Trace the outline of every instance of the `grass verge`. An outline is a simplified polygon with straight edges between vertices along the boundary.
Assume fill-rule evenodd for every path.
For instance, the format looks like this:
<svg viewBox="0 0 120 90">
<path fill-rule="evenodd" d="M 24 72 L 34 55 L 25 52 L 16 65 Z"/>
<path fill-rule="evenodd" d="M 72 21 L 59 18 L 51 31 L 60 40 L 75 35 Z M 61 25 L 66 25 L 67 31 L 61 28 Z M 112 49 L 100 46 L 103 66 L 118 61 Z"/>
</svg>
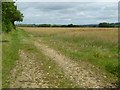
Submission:
<svg viewBox="0 0 120 90">
<path fill-rule="evenodd" d="M 3 33 L 2 38 L 3 36 L 2 41 L 2 87 L 5 88 L 9 87 L 9 81 L 10 83 L 9 78 L 10 72 L 12 68 L 14 68 L 16 60 L 19 60 L 19 56 L 18 53 L 21 46 L 22 33 L 24 33 L 20 30 L 15 30 L 17 31 L 13 31 L 9 33 Z"/>
</svg>

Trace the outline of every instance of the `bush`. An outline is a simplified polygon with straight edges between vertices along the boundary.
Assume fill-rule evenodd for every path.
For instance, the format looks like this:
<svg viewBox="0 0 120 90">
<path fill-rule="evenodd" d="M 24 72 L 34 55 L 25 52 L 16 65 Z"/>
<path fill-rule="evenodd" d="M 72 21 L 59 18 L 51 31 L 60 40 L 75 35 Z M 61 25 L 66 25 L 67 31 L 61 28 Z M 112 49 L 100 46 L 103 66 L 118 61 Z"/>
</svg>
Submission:
<svg viewBox="0 0 120 90">
<path fill-rule="evenodd" d="M 6 33 L 7 29 L 7 28 L 4 22 L 2 22 L 2 31 L 5 31 Z"/>
<path fill-rule="evenodd" d="M 13 24 L 10 22 L 4 23 L 3 21 L 2 26 L 2 31 L 7 32 L 7 33 L 13 29 Z"/>
<path fill-rule="evenodd" d="M 7 32 L 11 31 L 13 28 L 13 24 L 10 22 L 8 22 L 6 26 L 7 28 Z"/>
</svg>

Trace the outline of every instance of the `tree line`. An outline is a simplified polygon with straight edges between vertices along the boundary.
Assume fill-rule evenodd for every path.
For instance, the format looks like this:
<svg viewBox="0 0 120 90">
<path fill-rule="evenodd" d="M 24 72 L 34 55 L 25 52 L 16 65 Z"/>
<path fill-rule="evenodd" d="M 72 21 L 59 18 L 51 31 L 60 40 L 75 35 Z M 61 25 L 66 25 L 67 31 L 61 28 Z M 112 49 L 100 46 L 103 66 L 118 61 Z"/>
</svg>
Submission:
<svg viewBox="0 0 120 90">
<path fill-rule="evenodd" d="M 82 25 L 78 25 L 70 24 L 66 25 L 52 24 L 17 24 L 17 26 L 24 27 L 118 27 L 119 25 L 119 23 L 108 23 L 104 22 L 102 23 L 96 24 Z"/>
<path fill-rule="evenodd" d="M 15 2 L 2 2 L 2 30 L 5 32 L 9 32 L 13 29 L 15 29 L 15 25 L 14 22 L 17 21 L 22 21 L 23 19 L 23 14 L 18 10 L 17 9 L 17 5 L 16 7 Z"/>
<path fill-rule="evenodd" d="M 120 23 L 112 23 L 102 22 L 104 23 L 99 23 L 99 27 L 119 27 Z"/>
</svg>

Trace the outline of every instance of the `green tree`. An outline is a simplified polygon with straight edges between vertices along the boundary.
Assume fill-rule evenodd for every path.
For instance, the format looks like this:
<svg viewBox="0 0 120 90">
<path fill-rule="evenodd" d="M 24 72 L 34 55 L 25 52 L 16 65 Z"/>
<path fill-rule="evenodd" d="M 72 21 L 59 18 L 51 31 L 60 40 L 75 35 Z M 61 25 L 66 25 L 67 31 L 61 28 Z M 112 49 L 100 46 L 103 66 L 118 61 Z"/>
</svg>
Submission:
<svg viewBox="0 0 120 90">
<path fill-rule="evenodd" d="M 105 22 L 101 23 L 100 22 L 99 27 L 110 27 L 110 24 Z"/>
<path fill-rule="evenodd" d="M 71 24 L 66 25 L 69 27 L 73 27 L 75 25 Z"/>
<path fill-rule="evenodd" d="M 8 32 L 12 30 L 13 29 L 15 29 L 15 25 L 14 22 L 17 21 L 22 21 L 23 19 L 23 14 L 18 10 L 17 9 L 17 5 L 16 7 L 15 2 L 2 2 L 2 26 L 3 28 L 2 29 L 3 31 Z"/>
</svg>

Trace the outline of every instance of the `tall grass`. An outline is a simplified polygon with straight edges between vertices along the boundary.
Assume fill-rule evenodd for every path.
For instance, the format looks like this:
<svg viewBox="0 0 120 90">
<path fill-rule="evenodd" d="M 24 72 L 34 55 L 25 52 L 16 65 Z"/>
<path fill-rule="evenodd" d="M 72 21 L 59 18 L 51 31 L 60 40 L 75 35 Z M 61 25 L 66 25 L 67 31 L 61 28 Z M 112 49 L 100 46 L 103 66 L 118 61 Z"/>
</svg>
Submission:
<svg viewBox="0 0 120 90">
<path fill-rule="evenodd" d="M 36 40 L 38 39 L 42 39 L 44 42 L 45 43 L 49 45 L 62 53 L 67 56 L 68 56 L 74 60 L 78 61 L 86 61 L 91 63 L 100 68 L 104 71 L 104 70 L 109 73 L 114 75 L 115 77 L 118 76 L 118 33 L 117 28 L 80 28 L 22 28 L 25 29 L 30 34 L 34 36 Z"/>
</svg>

